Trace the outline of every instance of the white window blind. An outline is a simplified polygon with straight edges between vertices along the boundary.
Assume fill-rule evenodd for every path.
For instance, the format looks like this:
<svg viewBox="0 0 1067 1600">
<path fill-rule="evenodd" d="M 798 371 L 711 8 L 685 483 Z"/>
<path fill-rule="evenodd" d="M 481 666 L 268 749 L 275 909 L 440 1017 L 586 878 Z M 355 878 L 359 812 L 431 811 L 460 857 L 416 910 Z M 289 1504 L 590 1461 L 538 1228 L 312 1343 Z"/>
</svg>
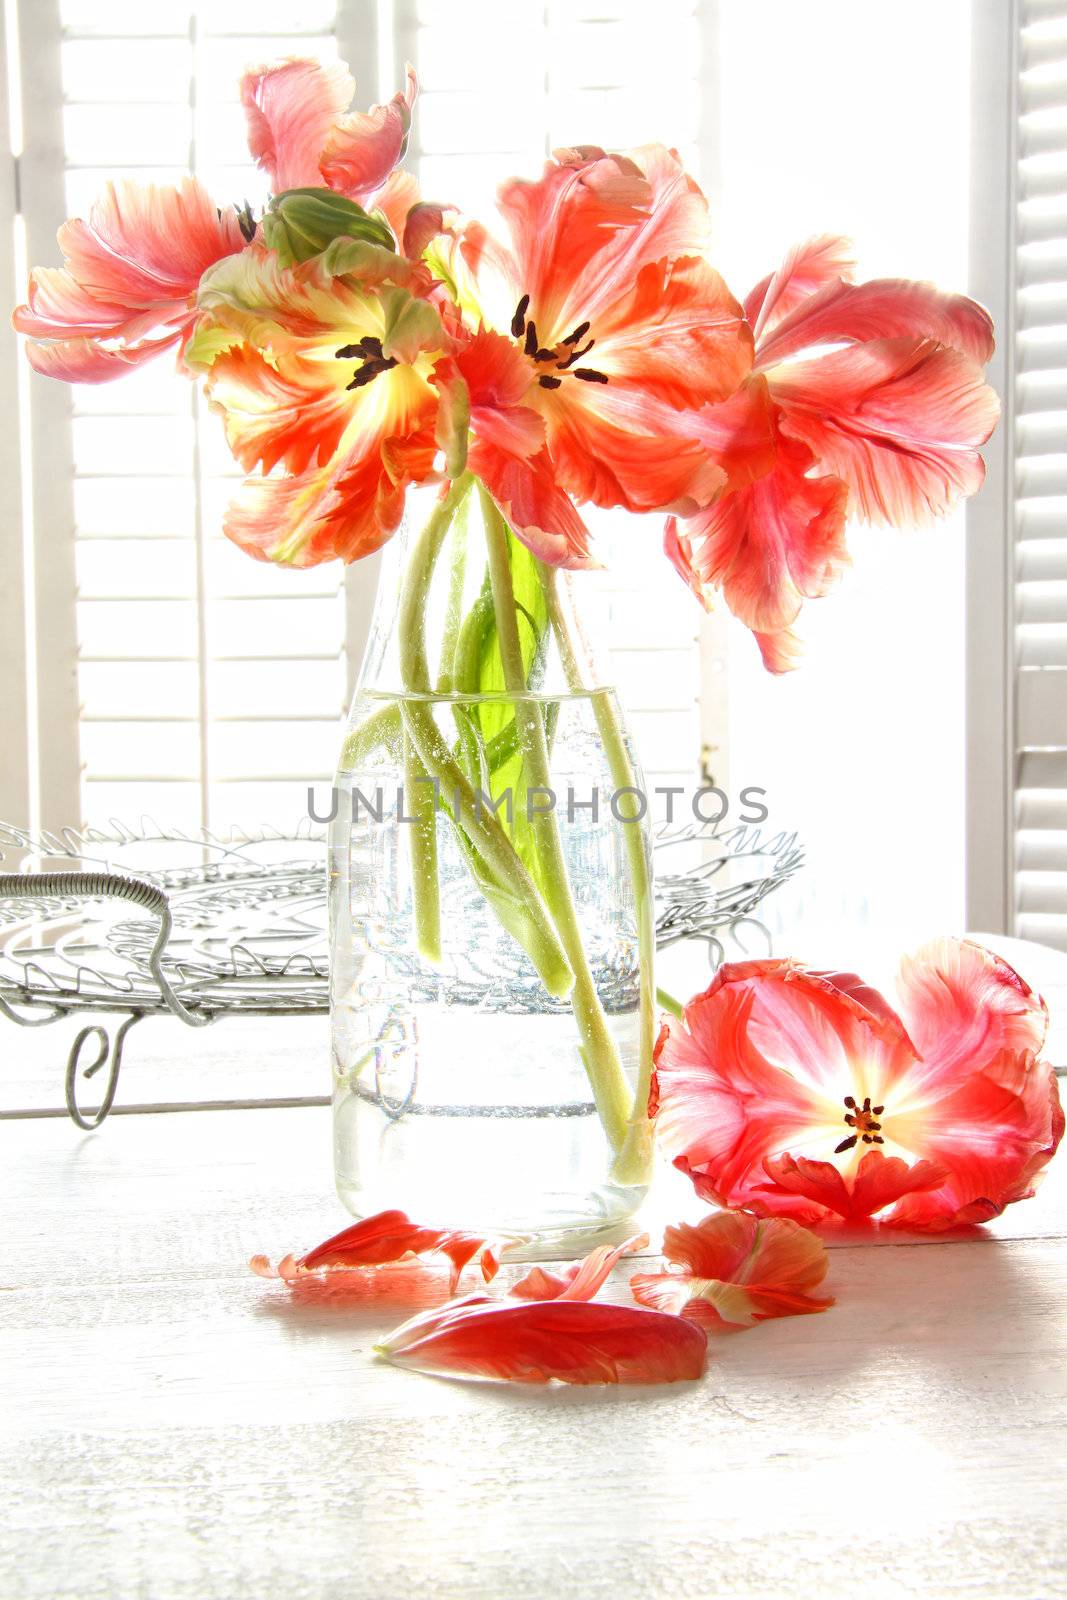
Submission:
<svg viewBox="0 0 1067 1600">
<path fill-rule="evenodd" d="M 336 565 L 296 574 L 251 561 L 221 536 L 223 510 L 239 476 L 216 420 L 165 359 L 118 384 L 73 390 L 72 438 L 83 807 L 88 819 L 144 810 L 182 824 L 295 820 L 306 782 L 331 773 L 346 682 L 343 572 Z M 245 64 L 287 53 L 336 56 L 333 0 L 254 6 L 231 0 L 197 6 L 112 7 L 95 0 L 63 0 L 62 62 L 67 209 L 79 215 L 112 172 L 169 182 L 188 167 L 221 204 L 266 198 L 266 180 L 250 167 L 237 85 Z"/>
<path fill-rule="evenodd" d="M 185 826 L 292 821 L 302 813 L 306 783 L 329 780 L 336 752 L 338 720 L 360 657 L 375 575 L 374 563 L 291 572 L 252 562 L 221 537 L 222 511 L 238 477 L 218 424 L 165 357 L 116 384 L 71 389 L 28 375 L 27 540 L 10 535 L 10 574 L 25 555 L 31 661 L 13 699 L 31 710 L 29 781 L 9 786 L 13 802 L 29 795 L 43 826 L 149 815 Z M 641 5 L 479 0 L 457 12 L 439 0 L 152 0 L 25 0 L 19 8 L 15 85 L 23 106 L 15 140 L 21 191 L 22 277 L 26 263 L 56 260 L 55 229 L 66 216 L 82 214 L 112 176 L 169 182 L 191 169 L 221 204 L 265 198 L 266 180 L 250 165 L 236 86 L 245 65 L 293 53 L 348 59 L 362 104 L 390 94 L 411 59 L 423 85 L 409 158 L 427 194 L 485 212 L 503 175 L 538 172 L 546 152 L 561 144 L 600 142 L 612 148 L 665 138 L 699 169 L 705 23 L 694 0 L 664 0 L 652 30 Z M 648 772 L 658 782 L 692 782 L 702 742 L 697 610 L 659 552 L 661 523 L 593 514 L 613 567 L 604 589 L 613 630 L 614 666 Z"/>
<path fill-rule="evenodd" d="M 347 695 L 355 606 L 346 606 L 345 574 L 338 564 L 298 574 L 251 561 L 221 536 L 222 516 L 240 473 L 225 447 L 221 426 L 166 356 L 116 383 L 70 389 L 31 378 L 34 598 L 40 818 L 45 826 L 150 816 L 186 827 L 299 820 L 308 782 L 329 779 L 336 758 L 338 725 Z M 19 10 L 22 117 L 21 188 L 28 260 L 53 262 L 55 226 L 66 215 L 82 215 L 110 177 L 169 182 L 192 170 L 221 205 L 265 199 L 268 184 L 249 162 L 237 81 L 245 65 L 292 53 L 335 58 L 340 8 L 331 0 L 217 0 L 207 4 L 119 0 L 37 0 Z"/>
<path fill-rule="evenodd" d="M 1016 317 L 1013 346 L 1014 387 L 1012 440 L 1015 460 L 1013 649 L 1016 672 L 1014 705 L 1015 779 L 1015 932 L 1067 950 L 1067 4 L 1022 0 L 1019 12 L 1017 186 L 1014 250 Z"/>
</svg>

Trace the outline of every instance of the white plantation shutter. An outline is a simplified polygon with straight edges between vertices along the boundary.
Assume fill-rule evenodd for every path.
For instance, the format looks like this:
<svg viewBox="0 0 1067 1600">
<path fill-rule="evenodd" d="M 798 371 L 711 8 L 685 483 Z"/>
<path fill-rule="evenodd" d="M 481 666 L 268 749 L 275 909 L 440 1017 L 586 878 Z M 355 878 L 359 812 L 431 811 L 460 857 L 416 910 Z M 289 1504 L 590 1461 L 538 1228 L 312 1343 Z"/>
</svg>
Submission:
<svg viewBox="0 0 1067 1600">
<path fill-rule="evenodd" d="M 360 597 L 346 605 L 346 575 L 337 563 L 305 574 L 278 570 L 245 557 L 221 536 L 223 509 L 240 477 L 215 419 L 166 356 L 116 383 L 70 389 L 37 377 L 30 380 L 36 593 L 39 801 L 44 826 L 150 815 L 185 826 L 299 821 L 308 783 L 332 775 L 351 666 L 362 646 Z M 229 0 L 192 5 L 172 0 L 34 0 L 20 9 L 24 149 L 20 163 L 29 261 L 56 261 L 55 228 L 65 215 L 82 215 L 110 177 L 169 182 L 192 170 L 221 205 L 265 199 L 268 183 L 250 164 L 236 85 L 245 65 L 292 53 L 336 57 L 339 28 L 356 19 L 332 0 Z M 363 92 L 373 99 L 378 86 L 363 71 Z"/>
<path fill-rule="evenodd" d="M 1014 427 L 1016 478 L 1014 639 L 1017 667 L 1015 710 L 1016 776 L 1016 913 L 1018 934 L 1067 949 L 1067 4 L 1023 0 L 1020 8 L 1018 178 Z"/>
<path fill-rule="evenodd" d="M 645 0 L 472 0 L 458 8 L 452 0 L 395 0 L 392 40 L 395 82 L 406 60 L 415 64 L 421 87 L 409 157 L 427 198 L 451 202 L 480 216 L 491 217 L 497 185 L 507 175 L 539 175 L 547 152 L 562 146 L 591 144 L 624 149 L 655 140 L 674 145 L 698 175 L 710 141 L 706 121 L 708 98 L 701 90 L 711 62 L 707 37 L 714 8 L 688 0 L 661 0 L 652 13 Z M 586 516 L 611 566 L 601 585 L 612 644 L 612 669 L 650 784 L 694 784 L 703 742 L 719 742 L 701 726 L 699 609 L 661 553 L 662 519 L 593 512 Z"/>
<path fill-rule="evenodd" d="M 1018 0 L 1009 7 L 984 0 L 975 8 L 975 290 L 992 306 L 1001 344 L 993 377 L 1004 399 L 1004 419 L 990 446 L 988 488 L 974 507 L 970 544 L 970 924 L 1067 949 L 1067 0 Z"/>
</svg>

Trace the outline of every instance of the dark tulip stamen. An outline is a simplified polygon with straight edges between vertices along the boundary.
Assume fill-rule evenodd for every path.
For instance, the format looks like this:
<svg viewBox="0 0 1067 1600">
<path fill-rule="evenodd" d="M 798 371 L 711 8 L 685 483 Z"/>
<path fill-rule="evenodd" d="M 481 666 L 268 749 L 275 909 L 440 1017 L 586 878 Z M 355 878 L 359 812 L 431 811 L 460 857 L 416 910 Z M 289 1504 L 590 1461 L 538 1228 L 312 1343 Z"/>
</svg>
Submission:
<svg viewBox="0 0 1067 1600">
<path fill-rule="evenodd" d="M 865 1097 L 861 1108 L 853 1095 L 846 1095 L 843 1102 L 847 1109 L 843 1120 L 848 1127 L 856 1130 L 835 1147 L 834 1154 L 840 1154 L 855 1147 L 860 1140 L 864 1145 L 885 1144 L 880 1132 L 882 1125 L 877 1119 L 884 1110 L 884 1106 L 872 1107 L 870 1097 Z"/>
<path fill-rule="evenodd" d="M 607 374 L 591 368 L 581 368 L 574 365 L 592 349 L 596 341 L 590 338 L 584 346 L 580 342 L 589 331 L 590 323 L 584 320 L 558 345 L 551 347 L 540 344 L 535 319 L 526 317 L 530 304 L 530 294 L 524 294 L 518 303 L 510 324 L 513 337 L 522 340 L 523 353 L 537 363 L 554 363 L 556 373 L 576 377 L 584 381 L 605 384 L 609 381 Z M 554 389 L 561 387 L 561 377 L 544 374 L 537 379 L 543 388 Z"/>
<path fill-rule="evenodd" d="M 371 357 L 358 369 L 350 383 L 346 386 L 346 390 L 355 390 L 367 385 L 382 372 L 389 370 L 398 364 L 395 358 Z"/>
</svg>

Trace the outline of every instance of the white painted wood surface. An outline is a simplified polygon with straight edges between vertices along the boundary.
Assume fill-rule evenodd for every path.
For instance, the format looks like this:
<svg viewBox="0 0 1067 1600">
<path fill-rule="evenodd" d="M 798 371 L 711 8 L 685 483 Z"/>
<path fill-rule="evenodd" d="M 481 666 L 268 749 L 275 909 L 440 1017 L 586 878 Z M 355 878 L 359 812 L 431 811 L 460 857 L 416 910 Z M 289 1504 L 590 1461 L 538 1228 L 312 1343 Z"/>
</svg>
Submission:
<svg viewBox="0 0 1067 1600">
<path fill-rule="evenodd" d="M 703 1383 L 656 1389 L 527 1391 L 433 1381 L 375 1363 L 370 1347 L 408 1308 L 380 1301 L 357 1308 L 300 1302 L 243 1270 L 248 1254 L 310 1245 L 343 1220 L 329 1185 L 329 1112 L 305 1108 L 124 1116 L 90 1137 L 55 1119 L 0 1123 L 3 1253 L 0 1257 L 0 1593 L 4 1600 L 344 1600 L 429 1595 L 433 1600 L 749 1596 L 963 1596 L 1018 1600 L 1067 1595 L 1063 1460 L 1067 1414 L 1067 1172 L 1054 1172 L 1038 1200 L 1014 1209 L 985 1236 L 953 1242 L 838 1244 L 831 1259 L 835 1309 L 716 1339 Z"/>
</svg>

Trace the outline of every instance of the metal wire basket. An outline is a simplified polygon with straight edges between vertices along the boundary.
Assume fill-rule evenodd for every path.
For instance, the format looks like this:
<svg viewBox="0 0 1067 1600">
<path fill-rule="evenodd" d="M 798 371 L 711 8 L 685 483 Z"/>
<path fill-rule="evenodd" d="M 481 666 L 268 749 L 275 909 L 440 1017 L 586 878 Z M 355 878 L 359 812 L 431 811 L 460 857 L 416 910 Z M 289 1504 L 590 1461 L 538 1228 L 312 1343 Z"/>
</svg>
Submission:
<svg viewBox="0 0 1067 1600">
<path fill-rule="evenodd" d="M 324 833 L 308 821 L 288 832 L 271 829 L 185 832 L 144 819 L 134 828 L 124 825 L 40 835 L 0 822 L 0 862 L 18 853 L 20 870 L 0 874 L 0 1014 L 22 1027 L 47 1025 L 69 1015 L 92 1014 L 71 1045 L 64 1078 L 68 1115 L 82 1128 L 98 1127 L 113 1107 L 127 1034 L 145 1016 L 170 1013 L 192 1028 L 205 1026 L 225 1016 L 313 1015 L 329 1009 Z M 713 969 L 724 957 L 723 939 L 745 928 L 763 931 L 754 913 L 763 900 L 792 877 L 804 859 L 794 834 L 763 836 L 758 828 L 694 824 L 661 832 L 657 838 L 656 943 L 662 948 L 687 938 L 704 940 Z M 99 1106 L 88 1112 L 78 1102 L 79 1081 L 107 1069 Z"/>
</svg>

